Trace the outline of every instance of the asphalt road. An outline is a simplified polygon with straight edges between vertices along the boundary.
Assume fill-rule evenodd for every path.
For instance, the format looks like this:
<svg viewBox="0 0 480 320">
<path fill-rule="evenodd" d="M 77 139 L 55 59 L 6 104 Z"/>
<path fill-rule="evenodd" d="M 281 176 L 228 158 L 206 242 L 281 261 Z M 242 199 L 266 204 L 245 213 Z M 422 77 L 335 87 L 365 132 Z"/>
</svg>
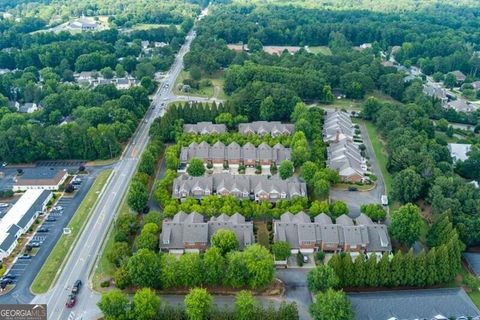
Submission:
<svg viewBox="0 0 480 320">
<path fill-rule="evenodd" d="M 82 184 L 73 197 L 63 197 L 59 199 L 58 204 L 64 208 L 61 213 L 51 213 L 50 215 L 56 218 L 56 222 L 44 222 L 43 225 L 49 228 L 49 233 L 38 233 L 33 236 L 31 241 L 41 241 L 42 243 L 36 255 L 28 260 L 17 260 L 9 269 L 8 274 L 12 274 L 16 276 L 15 283 L 15 287 L 8 293 L 0 297 L 0 304 L 17 303 L 29 303 L 34 297 L 30 291 L 30 287 L 34 279 L 61 235 L 64 227 L 66 227 L 90 188 L 99 172 L 106 168 L 101 168 L 89 168 L 89 174 L 82 176 Z"/>
<path fill-rule="evenodd" d="M 166 105 L 174 96 L 171 90 L 176 79 L 183 67 L 183 58 L 195 36 L 193 29 L 188 35 L 184 44 L 180 50 L 169 72 L 154 97 L 150 108 L 147 112 L 144 120 L 140 124 L 121 158 L 114 167 L 112 174 L 86 226 L 85 231 L 81 234 L 53 288 L 47 294 L 35 297 L 31 303 L 47 303 L 48 320 L 83 319 L 95 319 L 102 315 L 96 304 L 100 296 L 91 289 L 90 276 L 97 258 L 100 254 L 103 240 L 106 236 L 110 223 L 115 223 L 117 210 L 127 190 L 129 182 L 133 176 L 141 155 L 149 140 L 149 128 L 155 118 L 163 115 L 163 109 L 162 102 Z M 77 296 L 77 304 L 71 309 L 66 308 L 65 304 L 72 285 L 77 280 L 81 280 L 85 284 Z"/>
</svg>

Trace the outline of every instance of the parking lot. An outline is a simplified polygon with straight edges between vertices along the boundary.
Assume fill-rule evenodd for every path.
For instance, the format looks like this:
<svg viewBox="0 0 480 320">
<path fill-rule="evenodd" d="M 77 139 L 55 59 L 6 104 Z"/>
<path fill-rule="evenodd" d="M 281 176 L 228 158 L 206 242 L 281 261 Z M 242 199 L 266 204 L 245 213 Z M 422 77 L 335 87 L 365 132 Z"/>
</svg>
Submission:
<svg viewBox="0 0 480 320">
<path fill-rule="evenodd" d="M 82 183 L 78 187 L 74 195 L 60 198 L 55 206 L 59 209 L 52 209 L 49 214 L 44 215 L 43 217 L 49 217 L 39 227 L 43 227 L 45 232 L 40 232 L 37 228 L 37 232 L 31 236 L 29 243 L 39 247 L 32 250 L 39 250 L 28 259 L 24 259 L 18 258 L 11 267 L 7 274 L 16 277 L 13 281 L 15 285 L 14 289 L 0 298 L 0 304 L 9 303 L 28 303 L 33 297 L 29 288 L 35 277 L 63 232 L 63 228 L 67 226 L 71 218 L 77 209 L 97 176 L 98 170 L 93 170 L 90 174 L 82 176 Z"/>
</svg>

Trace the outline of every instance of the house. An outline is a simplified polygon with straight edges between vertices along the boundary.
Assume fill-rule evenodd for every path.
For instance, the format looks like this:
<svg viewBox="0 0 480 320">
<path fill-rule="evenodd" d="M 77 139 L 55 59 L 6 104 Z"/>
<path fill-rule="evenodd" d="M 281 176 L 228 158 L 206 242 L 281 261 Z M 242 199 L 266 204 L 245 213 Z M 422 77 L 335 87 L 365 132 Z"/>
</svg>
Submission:
<svg viewBox="0 0 480 320">
<path fill-rule="evenodd" d="M 71 29 L 85 31 L 94 31 L 98 29 L 99 29 L 99 25 L 95 20 L 82 16 L 82 17 L 73 21 L 68 24 L 68 27 Z"/>
<path fill-rule="evenodd" d="M 357 145 L 350 141 L 345 141 L 334 144 L 331 144 L 327 149 L 328 160 L 327 161 L 327 166 L 337 170 L 342 181 L 351 182 L 361 182 L 367 179 L 366 173 L 367 175 L 368 170 L 366 161 L 360 153 Z"/>
<path fill-rule="evenodd" d="M 202 135 L 209 134 L 216 134 L 225 133 L 227 130 L 225 125 L 223 124 L 214 124 L 211 122 L 199 122 L 195 124 L 185 124 L 183 127 L 184 132 L 192 134 L 198 134 Z"/>
<path fill-rule="evenodd" d="M 458 100 L 451 101 L 447 103 L 446 108 L 449 109 L 453 109 L 458 112 L 471 112 L 476 111 L 478 107 L 475 105 L 463 99 L 456 99 Z"/>
<path fill-rule="evenodd" d="M 217 173 L 210 176 L 192 177 L 185 175 L 181 175 L 174 180 L 172 193 L 172 197 L 183 201 L 188 197 L 192 197 L 197 199 L 201 199 L 206 196 L 213 194 L 224 196 L 233 196 L 241 200 L 252 200 L 259 201 L 263 200 L 267 201 L 274 202 L 284 199 L 289 200 L 295 197 L 306 197 L 307 191 L 306 184 L 295 178 L 284 180 L 277 177 L 259 176 L 233 175 L 221 173 Z"/>
<path fill-rule="evenodd" d="M 448 103 L 448 99 L 447 95 L 446 90 L 438 85 L 430 83 L 428 83 L 424 85 L 423 92 L 427 95 L 439 100 L 440 101 L 442 106 L 444 106 Z"/>
<path fill-rule="evenodd" d="M 131 82 L 130 79 L 126 78 L 115 78 L 114 81 L 114 83 L 117 89 L 120 90 L 124 90 L 128 89 L 134 85 L 135 84 Z"/>
<path fill-rule="evenodd" d="M 454 75 L 457 82 L 458 83 L 462 83 L 464 82 L 466 78 L 465 73 L 464 75 L 461 71 L 457 70 L 455 71 L 450 72 Z"/>
<path fill-rule="evenodd" d="M 353 141 L 355 133 L 355 129 L 350 117 L 350 116 L 347 112 L 335 110 L 335 111 L 328 111 L 324 121 L 323 130 L 324 142 L 337 142 L 345 140 L 349 140 Z"/>
<path fill-rule="evenodd" d="M 10 255 L 17 245 L 17 240 L 20 236 L 28 231 L 40 213 L 44 211 L 48 202 L 52 196 L 52 192 L 44 190 L 27 190 L 13 206 L 0 218 L 0 259 L 4 259 Z"/>
<path fill-rule="evenodd" d="M 395 55 L 401 50 L 401 46 L 392 46 L 391 50 L 391 54 L 394 55 Z"/>
<path fill-rule="evenodd" d="M 387 252 L 391 251 L 391 245 L 386 225 L 373 223 L 370 218 L 362 214 L 354 220 L 345 215 L 337 217 L 335 225 L 329 216 L 323 213 L 316 216 L 313 223 L 310 216 L 303 212 L 294 215 L 286 211 L 278 220 L 273 220 L 274 241 L 285 241 L 289 243 L 292 253 L 312 253 L 317 250 L 332 252 L 342 251 L 349 252 L 364 252 L 369 253 L 380 252 Z"/>
<path fill-rule="evenodd" d="M 373 48 L 371 43 L 364 43 L 359 46 L 354 46 L 353 49 L 357 51 L 362 51 Z"/>
<path fill-rule="evenodd" d="M 157 48 L 162 48 L 168 45 L 168 43 L 162 42 L 154 42 L 154 47 Z"/>
<path fill-rule="evenodd" d="M 464 161 L 468 159 L 468 154 L 471 150 L 471 144 L 448 143 L 448 149 L 453 160 L 456 161 Z"/>
<path fill-rule="evenodd" d="M 479 91 L 480 89 L 480 81 L 475 81 L 471 83 L 465 83 L 462 85 L 462 89 L 465 89 L 465 87 L 470 86 L 471 86 L 474 91 Z"/>
<path fill-rule="evenodd" d="M 233 142 L 226 147 L 221 141 L 217 141 L 213 146 L 204 141 L 199 144 L 193 142 L 187 147 L 182 147 L 180 155 L 180 162 L 185 165 L 193 158 L 201 158 L 205 163 L 220 164 L 226 163 L 231 164 L 242 164 L 252 166 L 256 164 L 266 165 L 277 164 L 284 160 L 290 160 L 291 156 L 291 149 L 277 143 L 273 148 L 264 142 L 257 147 L 250 143 L 246 143 L 244 146 L 240 147 L 237 143 Z"/>
<path fill-rule="evenodd" d="M 241 250 L 254 242 L 253 226 L 253 222 L 246 222 L 244 217 L 238 213 L 231 216 L 223 214 L 217 217 L 212 217 L 210 221 L 205 222 L 203 216 L 195 212 L 188 214 L 179 211 L 172 219 L 164 219 L 162 223 L 162 231 L 160 237 L 160 249 L 172 253 L 194 252 L 198 253 L 204 250 L 211 245 L 211 240 L 213 236 L 218 230 L 225 229 L 230 230 L 234 232 L 238 241 Z"/>
<path fill-rule="evenodd" d="M 17 111 L 21 113 L 26 113 L 30 114 L 41 109 L 42 108 L 41 105 L 34 103 L 25 103 L 23 104 L 18 106 Z"/>
<path fill-rule="evenodd" d="M 469 319 L 476 320 L 480 319 L 480 311 L 475 305 L 466 293 L 463 288 L 443 288 L 439 289 L 426 289 L 370 292 L 348 293 L 348 297 L 351 302 L 355 316 L 354 320 L 372 320 L 419 319 L 443 320 L 451 319 L 464 320 Z"/>
<path fill-rule="evenodd" d="M 294 124 L 283 124 L 278 121 L 267 122 L 269 121 L 256 121 L 249 123 L 240 123 L 238 126 L 239 133 L 246 135 L 251 134 L 257 134 L 262 136 L 268 134 L 274 137 L 281 135 L 291 135 L 294 131 Z"/>
<path fill-rule="evenodd" d="M 61 170 L 43 169 L 36 168 L 34 169 L 25 169 L 22 175 L 14 178 L 13 191 L 16 192 L 21 191 L 25 191 L 30 189 L 53 190 L 58 190 L 60 186 L 64 183 L 68 175 L 67 170 Z"/>
</svg>

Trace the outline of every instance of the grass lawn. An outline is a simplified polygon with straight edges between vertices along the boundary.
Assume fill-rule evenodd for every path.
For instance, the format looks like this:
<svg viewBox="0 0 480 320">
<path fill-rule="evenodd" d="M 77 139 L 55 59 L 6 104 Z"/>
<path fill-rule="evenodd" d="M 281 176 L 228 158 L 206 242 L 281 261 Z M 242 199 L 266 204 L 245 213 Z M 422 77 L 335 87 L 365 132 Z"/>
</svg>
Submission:
<svg viewBox="0 0 480 320">
<path fill-rule="evenodd" d="M 70 249 L 75 242 L 85 225 L 94 207 L 102 189 L 106 183 L 112 171 L 113 170 L 106 170 L 101 172 L 98 176 L 69 223 L 68 226 L 71 230 L 71 234 L 61 236 L 32 284 L 31 289 L 34 294 L 46 293 L 54 281 L 57 275 L 60 271 L 65 260 L 68 257 Z"/>
<path fill-rule="evenodd" d="M 332 55 L 332 53 L 329 47 L 327 46 L 311 46 L 313 47 L 308 47 L 308 51 L 315 54 L 320 54 L 318 53 L 325 55 Z"/>
<path fill-rule="evenodd" d="M 371 122 L 365 122 L 367 130 L 368 135 L 372 144 L 375 154 L 377 160 L 384 179 L 385 184 L 387 193 L 392 190 L 392 177 L 387 170 L 388 155 L 380 138 L 376 128 Z"/>
<path fill-rule="evenodd" d="M 178 95 L 184 95 L 193 96 L 206 97 L 210 98 L 216 96 L 220 99 L 226 99 L 226 95 L 223 90 L 224 76 L 223 72 L 217 72 L 211 75 L 204 75 L 201 80 L 208 79 L 212 81 L 212 86 L 208 87 L 204 87 L 200 89 L 191 89 L 191 91 L 187 93 L 180 91 L 178 87 L 182 84 L 184 79 L 190 79 L 189 71 L 182 70 L 176 80 L 174 87 L 174 93 Z"/>
<path fill-rule="evenodd" d="M 103 166 L 110 165 L 116 163 L 119 159 L 119 157 L 109 159 L 101 160 L 90 161 L 85 164 L 87 166 Z"/>
</svg>

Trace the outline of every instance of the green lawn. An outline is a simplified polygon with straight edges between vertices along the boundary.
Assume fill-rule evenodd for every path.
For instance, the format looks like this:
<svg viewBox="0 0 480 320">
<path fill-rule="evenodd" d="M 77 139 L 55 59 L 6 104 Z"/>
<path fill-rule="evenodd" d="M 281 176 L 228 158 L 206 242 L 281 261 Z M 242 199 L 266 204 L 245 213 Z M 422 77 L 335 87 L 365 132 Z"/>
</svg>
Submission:
<svg viewBox="0 0 480 320">
<path fill-rule="evenodd" d="M 192 89 L 190 92 L 186 93 L 179 90 L 179 85 L 182 84 L 184 79 L 190 78 L 189 72 L 184 70 L 179 74 L 176 80 L 174 87 L 174 93 L 178 95 L 185 95 L 203 97 L 207 97 L 209 98 L 214 97 L 215 93 L 217 93 L 217 98 L 222 99 L 226 99 L 226 95 L 223 90 L 224 80 L 224 76 L 223 72 L 218 72 L 211 75 L 204 75 L 201 80 L 208 79 L 212 81 L 212 86 L 208 87 L 204 87 L 200 89 Z"/>
<path fill-rule="evenodd" d="M 383 176 L 386 187 L 387 193 L 392 190 L 392 177 L 387 170 L 388 155 L 381 140 L 380 141 L 379 134 L 374 125 L 370 122 L 364 122 L 367 129 L 367 132 L 373 147 L 375 154 L 376 158 Z"/>
<path fill-rule="evenodd" d="M 86 223 L 94 207 L 102 189 L 106 183 L 112 171 L 113 170 L 106 170 L 101 172 L 98 176 L 77 210 L 68 225 L 72 232 L 68 235 L 62 235 L 55 246 L 32 284 L 31 289 L 33 293 L 37 294 L 46 293 L 54 281 L 57 275 L 60 271 L 66 258 L 68 257 L 70 248 L 73 246 Z"/>
<path fill-rule="evenodd" d="M 308 47 L 308 51 L 315 54 L 320 54 L 318 53 L 325 55 L 332 55 L 332 53 L 329 47 L 327 46 L 311 46 L 313 47 Z"/>
</svg>

